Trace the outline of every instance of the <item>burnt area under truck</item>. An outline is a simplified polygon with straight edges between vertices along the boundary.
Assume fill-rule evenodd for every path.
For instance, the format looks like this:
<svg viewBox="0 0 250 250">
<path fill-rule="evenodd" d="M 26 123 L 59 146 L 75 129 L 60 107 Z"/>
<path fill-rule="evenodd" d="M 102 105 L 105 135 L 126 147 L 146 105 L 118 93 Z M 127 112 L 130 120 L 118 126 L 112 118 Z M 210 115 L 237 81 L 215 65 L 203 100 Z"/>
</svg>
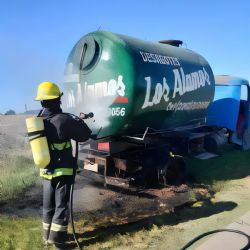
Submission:
<svg viewBox="0 0 250 250">
<path fill-rule="evenodd" d="M 84 169 L 93 171 L 104 176 L 104 186 L 114 186 L 122 188 L 137 187 L 146 188 L 170 185 L 179 185 L 186 182 L 186 165 L 184 157 L 188 155 L 206 151 L 213 152 L 217 152 L 220 146 L 228 141 L 225 131 L 212 126 L 203 126 L 179 128 L 173 131 L 165 131 L 151 132 L 147 129 L 143 137 L 121 137 L 111 138 L 102 142 L 91 140 L 86 143 L 80 144 L 79 149 L 79 159 L 83 161 Z"/>
</svg>

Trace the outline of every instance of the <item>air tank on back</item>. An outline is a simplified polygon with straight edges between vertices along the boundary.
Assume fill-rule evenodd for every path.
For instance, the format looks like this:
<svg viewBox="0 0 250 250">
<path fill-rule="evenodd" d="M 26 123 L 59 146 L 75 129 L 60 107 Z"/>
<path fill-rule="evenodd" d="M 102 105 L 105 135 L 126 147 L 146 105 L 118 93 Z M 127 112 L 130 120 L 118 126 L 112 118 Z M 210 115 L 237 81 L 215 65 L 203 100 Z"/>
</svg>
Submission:
<svg viewBox="0 0 250 250">
<path fill-rule="evenodd" d="M 124 135 L 133 135 L 144 132 L 147 127 L 159 130 L 166 130 L 202 121 L 206 116 L 208 104 L 213 100 L 215 86 L 213 73 L 207 61 L 201 56 L 193 51 L 165 43 L 149 42 L 105 31 L 96 31 L 81 38 L 73 48 L 67 60 L 65 71 L 65 81 L 66 111 L 79 115 L 80 112 L 86 113 L 93 112 L 95 117 L 87 121 L 94 134 L 98 134 L 98 138 L 109 136 Z"/>
</svg>

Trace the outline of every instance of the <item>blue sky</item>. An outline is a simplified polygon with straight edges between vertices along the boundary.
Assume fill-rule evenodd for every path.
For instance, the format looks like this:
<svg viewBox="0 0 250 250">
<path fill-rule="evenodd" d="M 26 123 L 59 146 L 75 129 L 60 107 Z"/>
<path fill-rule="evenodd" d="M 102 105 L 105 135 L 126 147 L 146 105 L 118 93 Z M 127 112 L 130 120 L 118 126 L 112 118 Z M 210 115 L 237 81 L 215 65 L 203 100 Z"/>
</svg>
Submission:
<svg viewBox="0 0 250 250">
<path fill-rule="evenodd" d="M 68 1 L 60 0 L 51 1 L 47 0 L 40 1 L 28 0 L 17 1 L 9 0 L 1 0 L 0 7 L 0 72 L 1 77 L 0 84 L 1 88 L 0 95 L 0 113 L 13 108 L 18 112 L 23 112 L 25 103 L 29 109 L 39 108 L 40 104 L 34 101 L 37 85 L 43 81 L 53 81 L 62 86 L 65 61 L 71 49 L 80 38 L 87 33 L 99 29 L 107 30 L 152 41 L 167 39 L 181 39 L 186 43 L 187 47 L 203 55 L 209 62 L 215 74 L 230 74 L 250 79 L 250 49 L 249 45 L 250 37 L 250 1 L 244 0 L 233 1 L 215 0 L 206 1 L 184 0 L 175 1 L 161 0 L 128 0 L 124 1 L 112 0 L 101 1 L 77 0 Z"/>
</svg>

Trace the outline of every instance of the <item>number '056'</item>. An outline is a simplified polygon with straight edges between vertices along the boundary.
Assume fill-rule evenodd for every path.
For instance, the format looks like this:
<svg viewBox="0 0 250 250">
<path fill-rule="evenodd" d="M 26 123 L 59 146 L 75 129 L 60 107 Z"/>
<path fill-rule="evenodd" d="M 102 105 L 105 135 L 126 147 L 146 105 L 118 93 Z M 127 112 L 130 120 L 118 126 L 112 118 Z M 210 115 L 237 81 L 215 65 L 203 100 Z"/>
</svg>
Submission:
<svg viewBox="0 0 250 250">
<path fill-rule="evenodd" d="M 117 108 L 111 108 L 111 115 L 114 116 L 123 116 L 121 117 L 125 116 L 126 110 L 123 106 L 123 108 L 119 107 L 115 107 Z"/>
</svg>

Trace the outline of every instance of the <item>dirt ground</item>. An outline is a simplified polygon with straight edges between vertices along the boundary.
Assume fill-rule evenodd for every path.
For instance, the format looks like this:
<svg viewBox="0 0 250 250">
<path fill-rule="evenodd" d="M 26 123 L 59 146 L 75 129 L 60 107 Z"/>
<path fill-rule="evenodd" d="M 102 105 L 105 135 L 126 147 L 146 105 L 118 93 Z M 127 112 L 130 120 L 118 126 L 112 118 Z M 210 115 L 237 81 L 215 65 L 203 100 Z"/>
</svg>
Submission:
<svg viewBox="0 0 250 250">
<path fill-rule="evenodd" d="M 206 188 L 202 187 L 188 187 L 186 184 L 179 187 L 169 187 L 159 190 L 135 190 L 132 194 L 124 190 L 109 189 L 104 188 L 102 178 L 86 171 L 78 175 L 76 179 L 74 195 L 74 212 L 95 215 L 95 220 L 103 224 L 108 222 L 117 224 L 125 222 L 130 222 L 150 216 L 172 211 L 177 207 L 200 200 L 207 199 L 210 195 Z M 19 115 L 14 116 L 0 116 L 0 156 L 7 155 L 13 152 L 31 157 L 26 135 L 25 118 L 28 116 Z M 17 199 L 8 201 L 0 205 L 0 213 L 22 216 L 30 215 L 37 216 L 41 216 L 42 210 L 42 187 L 40 182 L 29 188 L 22 196 Z"/>
</svg>

